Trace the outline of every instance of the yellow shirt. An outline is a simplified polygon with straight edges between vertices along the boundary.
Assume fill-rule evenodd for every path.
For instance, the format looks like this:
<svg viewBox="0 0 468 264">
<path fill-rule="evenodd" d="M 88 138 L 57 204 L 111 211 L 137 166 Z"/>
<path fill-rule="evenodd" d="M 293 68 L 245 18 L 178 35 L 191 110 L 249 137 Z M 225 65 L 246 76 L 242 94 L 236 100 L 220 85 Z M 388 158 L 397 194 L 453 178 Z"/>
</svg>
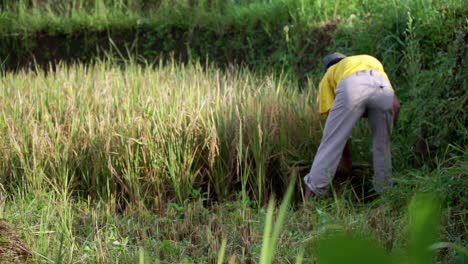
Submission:
<svg viewBox="0 0 468 264">
<path fill-rule="evenodd" d="M 319 87 L 319 95 L 318 99 L 319 105 L 319 111 L 322 115 L 328 113 L 332 106 L 335 98 L 335 91 L 337 87 L 341 80 L 350 75 L 359 71 L 367 69 L 375 69 L 383 75 L 388 79 L 388 77 L 384 71 L 383 66 L 380 61 L 373 57 L 368 55 L 356 55 L 354 56 L 350 56 L 343 59 L 337 63 L 328 68 L 328 69 L 321 81 Z"/>
</svg>

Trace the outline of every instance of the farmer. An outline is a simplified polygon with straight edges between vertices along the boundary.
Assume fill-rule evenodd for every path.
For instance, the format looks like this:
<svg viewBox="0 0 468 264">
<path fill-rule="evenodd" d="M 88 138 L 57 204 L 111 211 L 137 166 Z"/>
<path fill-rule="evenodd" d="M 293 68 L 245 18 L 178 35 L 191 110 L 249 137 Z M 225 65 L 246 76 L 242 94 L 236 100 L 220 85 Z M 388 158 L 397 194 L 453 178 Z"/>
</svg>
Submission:
<svg viewBox="0 0 468 264">
<path fill-rule="evenodd" d="M 341 160 L 341 165 L 348 170 L 351 170 L 352 163 L 347 141 L 355 124 L 362 116 L 368 117 L 373 136 L 373 166 L 374 170 L 373 189 L 377 192 L 382 192 L 391 186 L 392 181 L 391 150 L 390 137 L 393 124 L 397 119 L 400 108 L 400 104 L 381 63 L 374 57 L 367 55 L 346 56 L 340 53 L 336 52 L 324 58 L 324 75 L 319 86 L 319 113 L 328 115 L 325 125 L 321 142 L 309 173 L 304 178 L 306 199 L 315 195 L 319 196 L 326 193 L 333 177 Z"/>
</svg>

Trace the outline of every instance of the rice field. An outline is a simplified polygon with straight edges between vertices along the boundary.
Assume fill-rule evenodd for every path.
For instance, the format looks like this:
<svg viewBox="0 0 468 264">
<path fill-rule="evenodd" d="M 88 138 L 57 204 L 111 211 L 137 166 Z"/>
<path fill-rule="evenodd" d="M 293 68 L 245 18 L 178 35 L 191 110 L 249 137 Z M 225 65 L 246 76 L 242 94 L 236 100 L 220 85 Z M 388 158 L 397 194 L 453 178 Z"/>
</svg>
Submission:
<svg viewBox="0 0 468 264">
<path fill-rule="evenodd" d="M 317 261 L 316 247 L 321 239 L 338 230 L 361 233 L 374 240 L 373 244 L 395 253 L 403 252 L 408 242 L 406 210 L 403 204 L 412 197 L 408 189 L 415 185 L 404 181 L 409 174 L 395 172 L 401 187 L 371 202 L 362 201 L 349 181 L 338 183 L 327 198 L 303 204 L 300 179 L 308 170 L 321 136 L 321 119 L 316 110 L 315 80 L 309 80 L 310 89 L 302 89 L 286 75 L 261 75 L 245 69 L 223 70 L 198 64 L 181 65 L 175 63 L 144 66 L 131 63 L 121 66 L 106 61 L 89 65 L 59 65 L 46 71 L 42 70 L 5 73 L 1 79 L 0 100 L 0 176 L 2 187 L 2 218 L 29 247 L 28 263 L 233 263 L 309 263 Z M 452 207 L 450 211 L 443 211 L 445 236 L 459 242 L 466 227 L 463 208 Z M 453 170 L 433 172 L 440 179 L 462 177 L 466 163 L 460 155 Z M 297 185 L 287 193 L 283 207 L 275 209 L 269 197 L 283 197 L 290 182 Z M 454 259 L 460 251 L 451 250 L 439 254 L 440 260 Z M 370 176 L 364 165 L 355 171 L 354 177 Z M 365 137 L 367 130 L 359 125 L 354 133 Z"/>
<path fill-rule="evenodd" d="M 0 0 L 0 263 L 361 263 L 468 263 L 467 185 L 468 177 L 466 101 L 467 8 L 463 1 L 451 0 L 443 2 L 420 0 L 375 3 L 368 1 L 275 0 L 159 1 L 133 0 Z M 353 168 L 350 175 L 337 173 L 327 197 L 306 201 L 302 195 L 302 178 L 309 170 L 321 138 L 324 120 L 317 112 L 317 87 L 322 74 L 320 62 L 325 53 L 334 51 L 355 54 L 371 54 L 382 62 L 402 103 L 401 116 L 393 131 L 392 142 L 394 188 L 379 196 L 369 196 L 368 188 L 372 175 L 371 135 L 366 120 L 358 122 L 351 138 Z"/>
<path fill-rule="evenodd" d="M 26 186 L 25 192 L 36 190 L 59 191 L 105 199 L 118 196 L 122 207 L 129 203 L 140 204 L 156 209 L 170 201 L 182 203 L 193 196 L 198 189 L 207 192 L 209 198 L 223 201 L 235 189 L 263 205 L 274 190 L 274 184 L 285 185 L 302 165 L 308 165 L 321 135 L 319 117 L 316 112 L 314 89 L 300 92 L 295 85 L 282 77 L 267 76 L 260 78 L 246 71 L 223 72 L 212 67 L 170 65 L 147 68 L 131 65 L 123 69 L 101 63 L 89 66 L 77 65 L 70 67 L 60 66 L 47 72 L 24 72 L 17 74 L 8 74 L 2 79 L 0 128 L 2 132 L 0 169 L 4 187 Z"/>
</svg>

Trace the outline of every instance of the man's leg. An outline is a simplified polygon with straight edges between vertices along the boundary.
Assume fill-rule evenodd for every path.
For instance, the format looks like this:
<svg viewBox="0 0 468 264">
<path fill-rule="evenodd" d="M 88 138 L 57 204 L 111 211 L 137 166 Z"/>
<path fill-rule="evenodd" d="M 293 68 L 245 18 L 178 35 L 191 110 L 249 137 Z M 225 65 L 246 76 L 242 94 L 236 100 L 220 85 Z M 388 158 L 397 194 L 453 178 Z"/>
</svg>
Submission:
<svg viewBox="0 0 468 264">
<path fill-rule="evenodd" d="M 354 126 L 364 112 L 364 107 L 357 105 L 349 100 L 349 95 L 354 87 L 340 84 L 336 92 L 334 104 L 326 121 L 321 142 L 310 171 L 304 178 L 305 183 L 312 192 L 318 195 L 324 194 L 327 190 L 342 156 L 343 150 Z"/>
<path fill-rule="evenodd" d="M 373 160 L 374 174 L 373 183 L 375 191 L 381 192 L 390 187 L 392 183 L 392 170 L 391 147 L 391 141 L 390 139 L 393 121 L 393 109 L 395 94 L 388 79 L 376 72 L 373 72 L 373 76 L 375 81 L 375 89 L 367 104 L 369 115 L 369 122 L 373 135 Z"/>
<path fill-rule="evenodd" d="M 393 113 L 391 109 L 381 110 L 383 109 L 369 109 L 369 121 L 373 135 L 373 157 L 374 177 L 373 182 L 375 191 L 380 192 L 391 186 L 392 180 L 391 145 L 390 139 L 392 126 Z"/>
</svg>

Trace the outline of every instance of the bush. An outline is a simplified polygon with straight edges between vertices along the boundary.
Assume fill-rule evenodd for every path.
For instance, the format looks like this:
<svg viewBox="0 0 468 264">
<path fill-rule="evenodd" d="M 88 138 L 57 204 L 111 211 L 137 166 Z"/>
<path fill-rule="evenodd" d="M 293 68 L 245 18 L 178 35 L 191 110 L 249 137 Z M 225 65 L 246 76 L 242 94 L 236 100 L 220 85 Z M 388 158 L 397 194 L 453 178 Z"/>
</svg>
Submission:
<svg viewBox="0 0 468 264">
<path fill-rule="evenodd" d="M 432 167 L 436 166 L 437 157 L 443 156 L 449 145 L 465 146 L 467 142 L 467 118 L 464 112 L 468 98 L 465 86 L 467 75 L 465 69 L 467 54 L 467 25 L 463 19 L 468 13 L 468 9 L 462 1 L 454 0 L 447 3 L 432 3 L 432 1 L 418 1 L 394 2 L 362 8 L 360 13 L 343 20 L 334 36 L 329 51 L 340 50 L 350 54 L 366 53 L 374 55 L 382 61 L 396 92 L 402 101 L 402 109 L 400 121 L 395 130 L 395 147 L 401 158 L 395 161 L 402 167 L 427 165 Z"/>
</svg>

